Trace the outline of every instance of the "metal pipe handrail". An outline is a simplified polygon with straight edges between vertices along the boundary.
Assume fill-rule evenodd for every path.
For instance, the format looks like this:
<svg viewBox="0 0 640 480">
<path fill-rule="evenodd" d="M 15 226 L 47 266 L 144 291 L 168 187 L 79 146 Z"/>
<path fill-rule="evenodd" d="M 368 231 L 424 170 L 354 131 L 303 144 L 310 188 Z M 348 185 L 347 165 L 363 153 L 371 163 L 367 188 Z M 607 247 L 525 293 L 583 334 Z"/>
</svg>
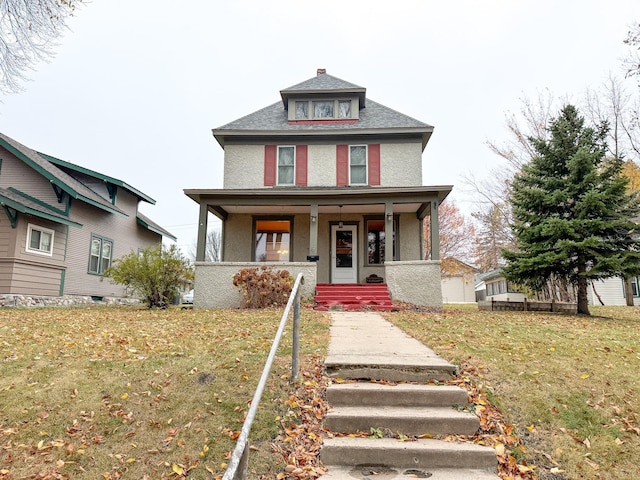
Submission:
<svg viewBox="0 0 640 480">
<path fill-rule="evenodd" d="M 293 339 L 292 352 L 292 370 L 291 381 L 295 382 L 298 378 L 299 364 L 299 344 L 300 302 L 300 285 L 304 283 L 303 273 L 299 273 L 294 284 L 292 291 L 284 311 L 268 357 L 255 393 L 234 450 L 222 480 L 245 480 L 246 474 L 249 448 L 248 443 L 250 431 L 276 354 L 292 305 L 294 309 Z"/>
</svg>

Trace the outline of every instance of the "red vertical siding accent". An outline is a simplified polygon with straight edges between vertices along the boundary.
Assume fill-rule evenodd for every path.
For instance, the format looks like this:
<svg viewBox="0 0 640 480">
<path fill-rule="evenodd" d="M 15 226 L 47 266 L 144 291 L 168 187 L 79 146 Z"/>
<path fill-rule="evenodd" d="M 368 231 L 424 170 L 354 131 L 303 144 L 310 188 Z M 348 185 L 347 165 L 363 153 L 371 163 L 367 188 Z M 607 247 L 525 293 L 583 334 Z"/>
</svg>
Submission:
<svg viewBox="0 0 640 480">
<path fill-rule="evenodd" d="M 369 144 L 368 147 L 368 167 L 369 185 L 380 185 L 380 144 Z"/>
<path fill-rule="evenodd" d="M 349 179 L 349 149 L 348 145 L 337 145 L 336 148 L 336 186 L 347 186 Z"/>
<path fill-rule="evenodd" d="M 296 178 L 295 182 L 297 186 L 307 186 L 308 157 L 308 149 L 307 145 L 296 145 Z"/>
<path fill-rule="evenodd" d="M 274 186 L 276 183 L 277 147 L 276 145 L 265 145 L 264 175 L 264 186 Z"/>
</svg>

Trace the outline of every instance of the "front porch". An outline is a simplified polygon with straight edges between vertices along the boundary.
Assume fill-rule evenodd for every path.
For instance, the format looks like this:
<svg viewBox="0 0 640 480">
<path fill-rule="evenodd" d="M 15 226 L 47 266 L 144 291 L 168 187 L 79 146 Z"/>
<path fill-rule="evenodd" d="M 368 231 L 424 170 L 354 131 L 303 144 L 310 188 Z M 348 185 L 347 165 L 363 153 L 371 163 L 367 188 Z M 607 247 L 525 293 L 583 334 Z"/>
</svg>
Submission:
<svg viewBox="0 0 640 480">
<path fill-rule="evenodd" d="M 278 270 L 286 270 L 295 278 L 300 272 L 305 276 L 301 291 L 301 297 L 304 302 L 312 302 L 317 292 L 317 264 L 313 262 L 260 263 L 250 262 L 196 262 L 195 271 L 194 308 L 240 308 L 243 304 L 243 299 L 239 290 L 233 286 L 232 278 L 240 269 L 266 265 Z M 386 262 L 383 267 L 385 285 L 388 290 L 391 302 L 395 301 L 442 308 L 442 297 L 440 277 L 440 261 L 424 261 L 408 261 Z M 357 291 L 352 291 L 353 299 L 344 298 L 350 304 L 359 303 Z M 333 302 L 334 306 L 341 302 Z"/>
</svg>

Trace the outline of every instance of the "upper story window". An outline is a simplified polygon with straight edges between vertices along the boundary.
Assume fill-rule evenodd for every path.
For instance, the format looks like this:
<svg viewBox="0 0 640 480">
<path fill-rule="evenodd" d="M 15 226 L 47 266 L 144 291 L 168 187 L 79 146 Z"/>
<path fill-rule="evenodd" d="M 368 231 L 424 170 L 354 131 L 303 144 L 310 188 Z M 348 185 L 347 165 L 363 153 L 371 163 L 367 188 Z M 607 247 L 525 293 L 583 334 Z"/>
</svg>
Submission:
<svg viewBox="0 0 640 480">
<path fill-rule="evenodd" d="M 349 183 L 352 185 L 365 185 L 368 183 L 367 168 L 367 145 L 351 145 L 349 152 L 349 176 L 350 174 Z"/>
<path fill-rule="evenodd" d="M 332 99 L 330 100 L 298 100 L 293 102 L 294 108 L 289 108 L 289 120 L 357 120 L 358 116 L 358 110 L 352 108 L 352 99 Z"/>
<path fill-rule="evenodd" d="M 88 272 L 101 275 L 110 267 L 112 258 L 113 245 L 113 241 L 96 235 L 92 235 L 91 240 L 90 255 Z"/>
<path fill-rule="evenodd" d="M 277 181 L 278 185 L 295 185 L 295 146 L 278 146 L 277 173 L 278 176 Z"/>
<path fill-rule="evenodd" d="M 36 225 L 28 224 L 26 250 L 27 252 L 51 256 L 53 251 L 54 231 Z"/>
</svg>

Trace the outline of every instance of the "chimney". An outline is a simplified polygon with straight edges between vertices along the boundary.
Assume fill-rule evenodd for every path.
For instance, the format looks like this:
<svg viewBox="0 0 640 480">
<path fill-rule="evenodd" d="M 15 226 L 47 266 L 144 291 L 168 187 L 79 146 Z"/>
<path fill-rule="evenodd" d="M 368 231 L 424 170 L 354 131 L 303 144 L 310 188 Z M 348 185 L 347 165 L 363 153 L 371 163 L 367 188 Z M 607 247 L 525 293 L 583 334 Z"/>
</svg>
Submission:
<svg viewBox="0 0 640 480">
<path fill-rule="evenodd" d="M 322 68 L 323 69 L 318 68 L 320 69 L 317 69 L 317 76 L 324 74 L 326 74 L 326 69 Z"/>
</svg>

